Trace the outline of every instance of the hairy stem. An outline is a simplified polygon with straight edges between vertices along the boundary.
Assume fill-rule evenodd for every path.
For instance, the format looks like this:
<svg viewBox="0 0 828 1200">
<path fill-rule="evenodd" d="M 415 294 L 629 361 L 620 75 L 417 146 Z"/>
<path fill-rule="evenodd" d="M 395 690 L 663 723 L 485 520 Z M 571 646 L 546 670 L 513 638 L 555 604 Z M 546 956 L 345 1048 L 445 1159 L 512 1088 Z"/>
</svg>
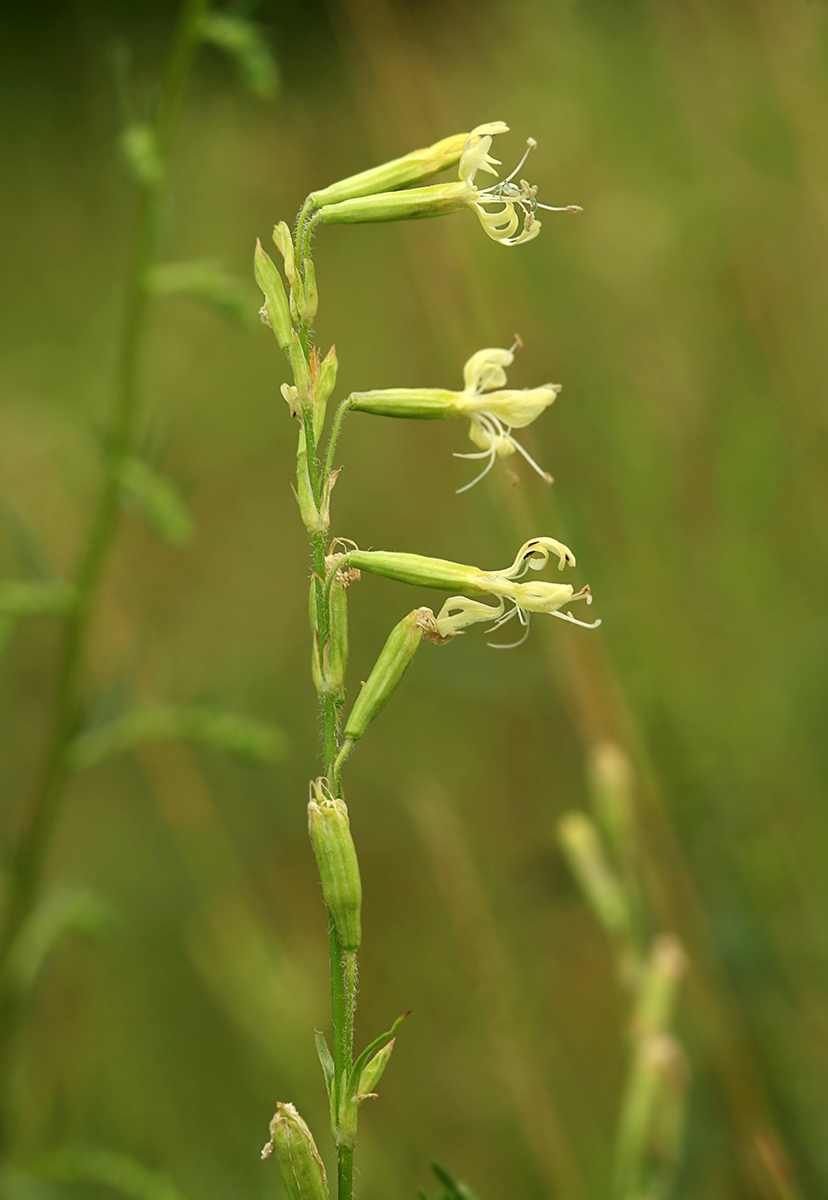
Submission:
<svg viewBox="0 0 828 1200">
<path fill-rule="evenodd" d="M 39 897 L 45 861 L 70 775 L 66 751 L 82 719 L 81 685 L 90 625 L 101 579 L 119 523 L 120 469 L 133 448 L 140 396 L 139 368 L 145 336 L 150 296 L 147 281 L 157 248 L 159 207 L 164 184 L 163 171 L 158 180 L 144 184 L 138 207 L 131 259 L 126 283 L 124 314 L 112 396 L 107 471 L 79 558 L 74 580 L 78 603 L 66 617 L 59 652 L 50 736 L 40 777 L 26 808 L 11 865 L 6 918 L 0 939 L 0 1152 L 6 1151 L 10 1135 L 11 1075 L 15 1048 L 25 1005 L 7 971 L 10 954 Z M 184 0 L 159 101 L 153 132 L 158 156 L 164 163 L 192 64 L 201 19 L 208 6 L 208 0 Z"/>
</svg>

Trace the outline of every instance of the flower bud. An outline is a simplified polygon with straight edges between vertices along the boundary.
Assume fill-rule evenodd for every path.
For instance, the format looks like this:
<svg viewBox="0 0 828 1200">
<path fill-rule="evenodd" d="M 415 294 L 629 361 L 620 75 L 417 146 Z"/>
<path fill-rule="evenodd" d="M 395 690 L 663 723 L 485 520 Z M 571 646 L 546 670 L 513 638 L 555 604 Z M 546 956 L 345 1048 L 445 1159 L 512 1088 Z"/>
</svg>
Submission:
<svg viewBox="0 0 828 1200">
<path fill-rule="evenodd" d="M 309 473 L 307 452 L 301 447 L 297 456 L 297 485 L 294 493 L 298 504 L 302 520 L 309 534 L 313 535 L 318 533 L 327 534 L 328 524 L 326 512 L 320 512 L 315 499 Z M 300 435 L 302 444 L 305 439 Z"/>
<path fill-rule="evenodd" d="M 589 777 L 592 805 L 597 819 L 614 851 L 621 861 L 628 865 L 637 859 L 635 820 L 633 805 L 633 780 L 629 759 L 618 746 L 608 741 L 594 746 L 589 763 Z"/>
<path fill-rule="evenodd" d="M 304 261 L 304 275 L 298 282 L 296 301 L 297 308 L 302 321 L 307 325 L 311 324 L 316 314 L 318 306 L 318 294 L 315 275 L 315 270 L 312 259 L 308 257 Z"/>
<path fill-rule="evenodd" d="M 295 265 L 293 243 L 288 225 L 283 220 L 273 229 L 273 240 L 283 257 L 285 274 L 292 288 L 296 285 L 297 279 Z"/>
<path fill-rule="evenodd" d="M 414 151 L 404 156 L 345 179 L 311 194 L 309 199 L 314 209 L 342 201 L 375 193 L 391 191 L 431 177 L 435 174 L 459 162 L 466 141 L 469 135 L 465 133 L 451 136 L 423 149 Z"/>
<path fill-rule="evenodd" d="M 309 364 L 296 331 L 291 329 L 290 345 L 287 352 L 289 356 L 300 403 L 303 412 L 312 409 L 312 394 Z"/>
<path fill-rule="evenodd" d="M 368 726 L 386 703 L 397 686 L 414 655 L 426 630 L 436 631 L 435 620 L 430 608 L 419 608 L 411 612 L 394 627 L 355 703 L 347 722 L 344 734 L 346 741 L 354 742 L 363 736 Z"/>
<path fill-rule="evenodd" d="M 317 440 L 320 436 L 324 425 L 327 403 L 335 387 L 338 365 L 335 348 L 333 345 L 320 364 L 314 383 L 314 421 Z"/>
<path fill-rule="evenodd" d="M 349 824 L 347 808 L 344 801 L 326 795 L 322 781 L 315 781 L 312 786 L 315 796 L 308 805 L 309 831 L 322 885 L 323 897 L 335 926 L 339 941 L 345 951 L 357 951 L 361 942 L 361 913 L 362 891 L 358 862 Z"/>
<path fill-rule="evenodd" d="M 291 325 L 289 307 L 281 275 L 273 262 L 263 249 L 261 243 L 257 240 L 254 262 L 254 267 L 256 280 L 265 297 L 265 302 L 261 312 L 273 331 L 281 348 L 286 351 L 291 341 Z"/>
<path fill-rule="evenodd" d="M 586 817 L 579 813 L 569 813 L 559 823 L 559 837 L 571 868 L 590 906 L 599 920 L 611 934 L 627 933 L 629 925 L 628 906 L 620 883 L 607 861 L 594 824 Z"/>
<path fill-rule="evenodd" d="M 387 1065 L 394 1047 L 395 1039 L 393 1039 L 383 1047 L 368 1061 L 361 1074 L 358 1085 L 356 1098 L 358 1103 L 361 1103 L 370 1096 L 375 1095 L 375 1089 Z"/>
<path fill-rule="evenodd" d="M 339 574 L 331 585 L 330 598 L 330 635 L 327 647 L 320 647 L 317 622 L 316 580 L 312 581 L 310 592 L 310 618 L 314 636 L 312 664 L 313 679 L 319 695 L 332 694 L 340 705 L 344 699 L 344 682 L 348 660 L 348 620 L 346 586 Z"/>
<path fill-rule="evenodd" d="M 262 1151 L 262 1159 L 275 1156 L 289 1200 L 328 1200 L 328 1191 L 324 1166 L 309 1128 L 291 1103 L 279 1103 L 270 1126 L 271 1138 Z"/>
<path fill-rule="evenodd" d="M 667 1032 L 672 1024 L 680 981 L 687 968 L 686 954 L 679 940 L 673 934 L 663 934 L 655 939 L 648 960 L 643 968 L 638 986 L 635 1011 L 633 1017 L 633 1033 L 638 1037 Z"/>
</svg>

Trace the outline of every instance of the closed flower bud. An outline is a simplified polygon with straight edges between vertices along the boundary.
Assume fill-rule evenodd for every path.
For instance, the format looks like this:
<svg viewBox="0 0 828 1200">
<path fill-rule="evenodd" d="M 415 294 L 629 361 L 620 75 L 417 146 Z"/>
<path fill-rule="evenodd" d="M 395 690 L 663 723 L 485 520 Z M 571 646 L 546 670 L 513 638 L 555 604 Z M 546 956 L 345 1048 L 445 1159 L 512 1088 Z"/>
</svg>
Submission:
<svg viewBox="0 0 828 1200">
<path fill-rule="evenodd" d="M 293 243 L 288 225 L 283 220 L 273 230 L 273 240 L 283 257 L 285 274 L 292 288 L 296 286 L 297 279 L 295 265 Z"/>
<path fill-rule="evenodd" d="M 281 348 L 286 351 L 291 342 L 291 324 L 288 300 L 280 273 L 273 262 L 262 248 L 261 243 L 257 240 L 254 263 L 256 280 L 265 297 L 265 301 L 261 312 L 273 331 Z"/>
<path fill-rule="evenodd" d="M 323 781 L 315 781 L 312 785 L 314 796 L 308 805 L 309 831 L 322 885 L 323 897 L 335 926 L 339 942 L 345 951 L 357 951 L 361 941 L 361 913 L 362 891 L 357 857 L 350 829 L 347 808 L 344 801 L 330 797 L 325 791 Z"/>
<path fill-rule="evenodd" d="M 303 411 L 309 411 L 312 406 L 312 393 L 309 364 L 296 331 L 291 329 L 291 337 L 288 352 L 301 407 Z"/>
<path fill-rule="evenodd" d="M 397 686 L 410 663 L 426 631 L 434 632 L 436 628 L 433 614 L 429 608 L 419 608 L 411 612 L 394 627 L 355 703 L 347 722 L 344 734 L 346 741 L 353 742 L 361 738 L 369 725 L 386 703 Z"/>
<path fill-rule="evenodd" d="M 379 192 L 386 192 L 424 180 L 459 162 L 469 134 L 454 135 L 432 145 L 347 178 L 313 193 L 309 197 L 312 207 L 316 208 Z"/>
<path fill-rule="evenodd" d="M 333 345 L 319 365 L 314 384 L 314 422 L 317 440 L 321 435 L 325 419 L 327 404 L 336 384 L 337 370 L 338 366 L 335 348 Z"/>
<path fill-rule="evenodd" d="M 341 704 L 344 699 L 344 682 L 348 660 L 348 619 L 346 585 L 339 574 L 332 583 L 330 593 L 330 637 L 327 647 L 320 647 L 317 625 L 317 610 L 316 581 L 312 582 L 310 592 L 310 617 L 314 635 L 312 670 L 315 685 L 319 695 L 330 694 Z"/>
<path fill-rule="evenodd" d="M 593 823 L 580 813 L 569 813 L 559 823 L 559 837 L 573 873 L 580 885 L 586 899 L 598 919 L 610 934 L 625 934 L 629 927 L 629 914 L 627 902 L 620 882 L 608 863 Z"/>
<path fill-rule="evenodd" d="M 326 511 L 320 512 L 315 500 L 310 480 L 307 457 L 307 452 L 301 448 L 297 456 L 297 485 L 295 493 L 302 520 L 309 534 L 327 534 L 328 522 Z"/>
<path fill-rule="evenodd" d="M 304 262 L 304 273 L 298 284 L 296 299 L 296 305 L 302 321 L 307 325 L 311 324 L 316 315 L 318 304 L 318 294 L 315 275 L 315 270 L 312 259 L 306 258 Z"/>
<path fill-rule="evenodd" d="M 358 1085 L 356 1100 L 361 1104 L 365 1099 L 375 1095 L 375 1089 L 387 1065 L 394 1047 L 395 1039 L 392 1039 L 371 1058 L 362 1071 Z"/>
<path fill-rule="evenodd" d="M 271 1138 L 262 1151 L 262 1159 L 275 1156 L 289 1200 L 328 1200 L 328 1191 L 324 1166 L 309 1128 L 291 1103 L 279 1103 L 270 1126 Z"/>
</svg>

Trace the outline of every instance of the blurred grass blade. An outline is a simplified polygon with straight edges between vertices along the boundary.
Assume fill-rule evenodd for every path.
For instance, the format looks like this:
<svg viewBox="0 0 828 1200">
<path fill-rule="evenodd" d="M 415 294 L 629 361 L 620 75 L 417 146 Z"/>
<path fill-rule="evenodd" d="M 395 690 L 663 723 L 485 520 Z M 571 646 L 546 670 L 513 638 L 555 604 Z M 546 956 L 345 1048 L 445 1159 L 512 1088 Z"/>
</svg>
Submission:
<svg viewBox="0 0 828 1200">
<path fill-rule="evenodd" d="M 169 263 L 158 265 L 150 272 L 149 287 L 157 297 L 176 295 L 184 296 L 211 307 L 221 315 L 235 322 L 252 328 L 258 324 L 258 301 L 253 289 L 226 271 L 220 264 L 211 260 L 194 260 L 189 262 Z"/>
<path fill-rule="evenodd" d="M 75 600 L 75 592 L 69 585 L 60 580 L 36 581 L 25 580 L 0 582 L 0 617 L 19 619 L 27 616 L 50 615 L 62 615 L 70 610 Z"/>
<path fill-rule="evenodd" d="M 134 1200 L 185 1200 L 184 1195 L 167 1174 L 151 1170 L 128 1156 L 105 1150 L 71 1149 L 52 1156 L 43 1165 L 43 1173 L 49 1178 L 63 1183 L 99 1185 L 110 1188 Z"/>
<path fill-rule="evenodd" d="M 5 1200 L 66 1200 L 67 1194 L 64 1189 L 42 1180 L 26 1172 L 13 1168 L 0 1169 L 0 1196 Z"/>
<path fill-rule="evenodd" d="M 445 1186 L 447 1190 L 444 1196 L 437 1200 L 478 1200 L 477 1196 L 464 1184 L 459 1182 L 440 1164 L 436 1162 L 431 1162 L 431 1169 L 439 1181 Z"/>
<path fill-rule="evenodd" d="M 276 92 L 279 84 L 279 71 L 273 55 L 259 28 L 243 16 L 211 13 L 203 17 L 199 27 L 202 39 L 226 53 L 236 64 L 247 87 L 255 94 L 263 98 L 269 98 Z"/>
<path fill-rule="evenodd" d="M 119 474 L 120 484 L 124 498 L 137 504 L 148 523 L 157 533 L 173 546 L 182 547 L 190 541 L 193 535 L 193 524 L 191 516 L 174 483 L 140 459 L 129 458 L 122 464 Z"/>
<path fill-rule="evenodd" d="M 6 968 L 11 985 L 18 995 L 26 995 L 32 991 L 49 956 L 63 938 L 71 933 L 100 938 L 108 933 L 114 922 L 114 911 L 108 903 L 89 889 L 74 886 L 58 885 L 42 899 L 21 930 L 9 953 Z"/>
<path fill-rule="evenodd" d="M 208 706 L 155 706 L 135 709 L 80 734 L 70 746 L 70 762 L 76 770 L 88 769 L 114 755 L 128 751 L 149 742 L 181 740 L 199 743 L 217 751 L 255 763 L 275 763 L 283 760 L 287 752 L 287 737 L 281 730 L 271 724 Z"/>
<path fill-rule="evenodd" d="M 75 602 L 76 594 L 69 585 L 59 580 L 26 580 L 22 581 L 8 581 L 0 583 L 0 655 L 8 644 L 18 623 L 24 618 L 34 616 L 60 616 L 70 612 Z"/>
</svg>

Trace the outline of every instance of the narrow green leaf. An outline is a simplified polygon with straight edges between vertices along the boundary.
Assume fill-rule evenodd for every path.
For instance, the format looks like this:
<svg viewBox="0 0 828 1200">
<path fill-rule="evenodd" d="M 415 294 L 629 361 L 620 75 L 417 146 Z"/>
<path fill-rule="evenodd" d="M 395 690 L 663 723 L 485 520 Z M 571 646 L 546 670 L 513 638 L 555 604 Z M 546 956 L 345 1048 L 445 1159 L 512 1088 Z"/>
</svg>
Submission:
<svg viewBox="0 0 828 1200">
<path fill-rule="evenodd" d="M 25 580 L 0 582 L 0 617 L 18 619 L 29 616 L 50 615 L 62 615 L 70 611 L 75 601 L 76 595 L 73 589 L 61 580 Z"/>
<path fill-rule="evenodd" d="M 335 1073 L 335 1064 L 323 1033 L 319 1031 L 315 1031 L 315 1042 L 318 1056 L 324 1073 L 329 1102 L 331 1101 L 331 1094 Z"/>
<path fill-rule="evenodd" d="M 477 1200 L 476 1195 L 464 1184 L 458 1182 L 453 1177 L 442 1165 L 436 1162 L 431 1162 L 431 1168 L 436 1177 L 448 1190 L 445 1200 Z"/>
<path fill-rule="evenodd" d="M 173 482 L 156 471 L 141 459 L 129 458 L 120 466 L 119 479 L 123 497 L 137 505 L 150 526 L 169 543 L 180 548 L 191 540 L 193 533 L 193 523 L 189 512 Z"/>
<path fill-rule="evenodd" d="M 252 288 L 226 271 L 219 263 L 209 260 L 194 260 L 156 266 L 150 273 L 148 282 L 151 290 L 158 297 L 176 295 L 185 296 L 213 308 L 226 318 L 249 327 L 257 325 L 257 298 Z"/>
<path fill-rule="evenodd" d="M 7 965 L 8 979 L 19 996 L 30 993 L 37 981 L 48 958 L 64 937 L 73 932 L 90 937 L 102 937 L 112 928 L 115 912 L 105 901 L 89 889 L 59 884 L 43 898 L 21 930 L 10 951 Z"/>
<path fill-rule="evenodd" d="M 155 706 L 135 709 L 86 730 L 76 737 L 69 750 L 70 763 L 77 770 L 87 769 L 114 755 L 130 750 L 147 743 L 174 740 L 184 740 L 199 743 L 217 751 L 258 763 L 271 763 L 281 761 L 287 753 L 287 737 L 281 730 L 267 723 L 207 706 Z"/>
<path fill-rule="evenodd" d="M 278 68 L 271 51 L 258 27 L 242 16 L 212 13 L 202 19 L 200 30 L 203 40 L 224 51 L 236 64 L 246 85 L 257 95 L 263 98 L 271 97 L 278 88 L 279 80 Z"/>
<path fill-rule="evenodd" d="M 43 1165 L 43 1172 L 48 1178 L 70 1184 L 97 1184 L 113 1189 L 134 1200 L 184 1200 L 184 1195 L 166 1173 L 151 1170 L 128 1156 L 106 1150 L 77 1150 L 64 1151 L 49 1158 Z"/>
</svg>

